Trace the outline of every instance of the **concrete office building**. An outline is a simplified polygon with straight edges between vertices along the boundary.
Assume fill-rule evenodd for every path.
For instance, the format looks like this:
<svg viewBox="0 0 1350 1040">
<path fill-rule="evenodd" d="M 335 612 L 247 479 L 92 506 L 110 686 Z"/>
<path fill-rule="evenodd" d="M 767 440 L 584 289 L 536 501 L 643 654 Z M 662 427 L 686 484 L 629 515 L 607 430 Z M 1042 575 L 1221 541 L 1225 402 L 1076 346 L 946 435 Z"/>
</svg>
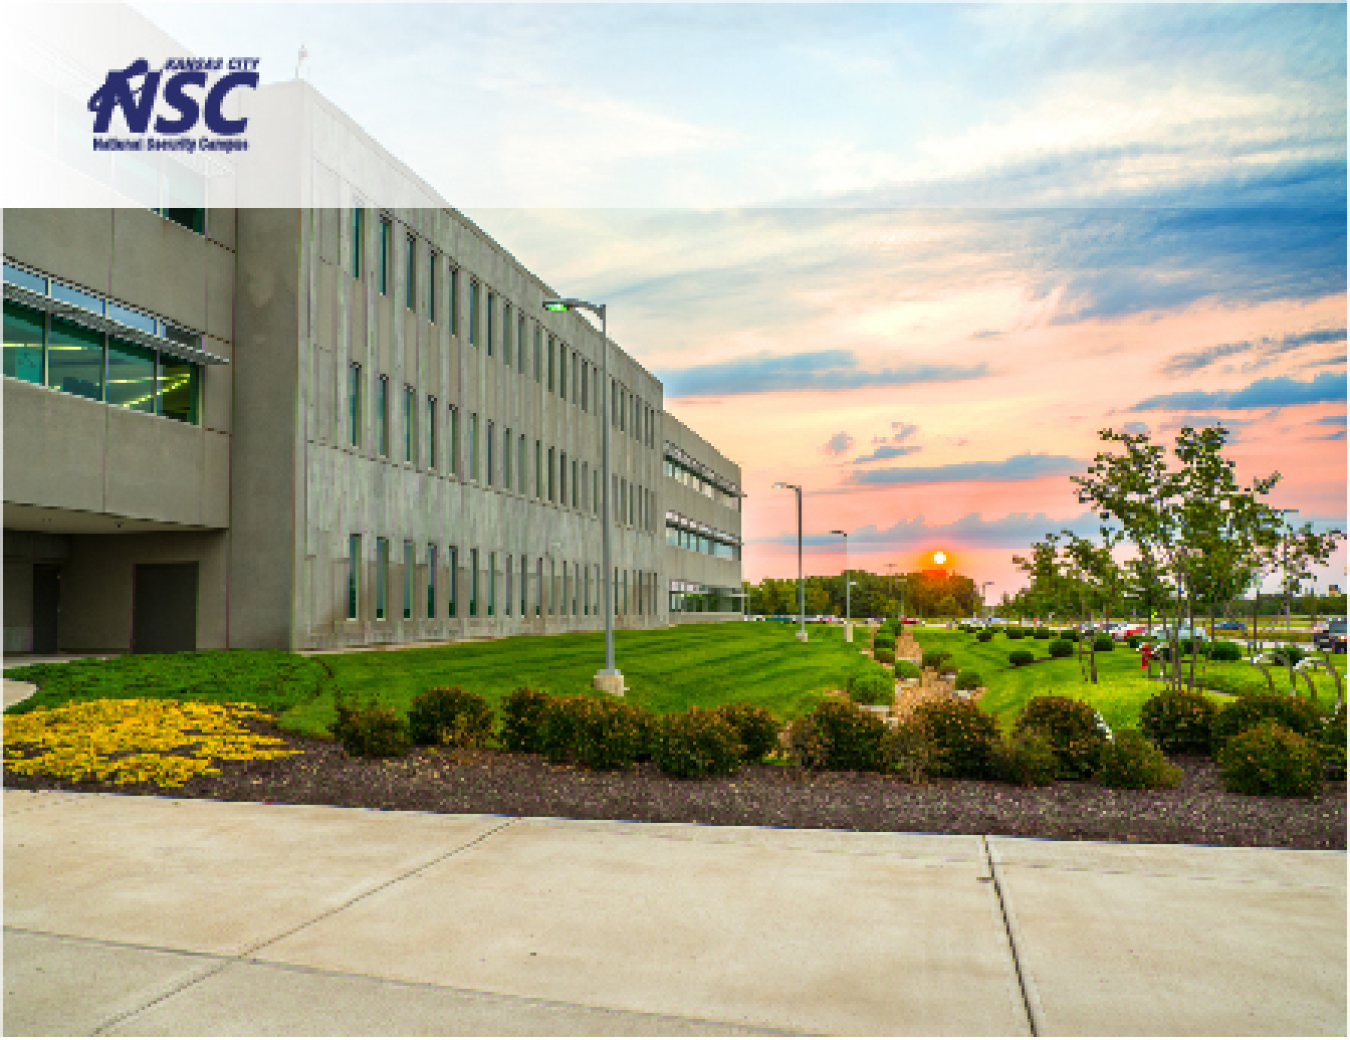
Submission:
<svg viewBox="0 0 1350 1040">
<path fill-rule="evenodd" d="M 447 204 L 388 209 L 364 197 L 359 177 L 340 182 L 345 204 L 328 208 L 8 210 L 4 213 L 4 651 L 163 651 L 233 647 L 312 648 L 600 629 L 601 398 L 610 403 L 614 603 L 620 628 L 723 619 L 740 614 L 740 469 L 663 410 L 661 383 L 611 342 L 608 386 L 600 383 L 600 335 L 585 319 L 541 308 L 556 292 Z M 416 177 L 305 83 L 266 88 L 344 150 L 356 148 L 382 176 Z M 180 174 L 173 157 L 156 157 L 162 186 Z"/>
</svg>

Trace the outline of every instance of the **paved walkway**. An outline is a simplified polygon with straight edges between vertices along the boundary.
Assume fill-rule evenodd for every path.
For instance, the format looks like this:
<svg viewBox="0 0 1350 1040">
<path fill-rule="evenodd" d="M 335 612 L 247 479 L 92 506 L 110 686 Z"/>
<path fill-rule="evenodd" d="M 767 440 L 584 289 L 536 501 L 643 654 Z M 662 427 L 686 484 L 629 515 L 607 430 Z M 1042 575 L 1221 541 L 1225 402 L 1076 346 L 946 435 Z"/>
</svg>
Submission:
<svg viewBox="0 0 1350 1040">
<path fill-rule="evenodd" d="M 898 1035 L 1146 1034 L 1151 1035 L 1346 1035 L 1346 857 L 1339 853 L 1048 842 L 1019 839 L 521 819 L 7 790 L 4 806 L 4 1032 L 11 1035 L 579 1035 L 807 1033 Z"/>
</svg>

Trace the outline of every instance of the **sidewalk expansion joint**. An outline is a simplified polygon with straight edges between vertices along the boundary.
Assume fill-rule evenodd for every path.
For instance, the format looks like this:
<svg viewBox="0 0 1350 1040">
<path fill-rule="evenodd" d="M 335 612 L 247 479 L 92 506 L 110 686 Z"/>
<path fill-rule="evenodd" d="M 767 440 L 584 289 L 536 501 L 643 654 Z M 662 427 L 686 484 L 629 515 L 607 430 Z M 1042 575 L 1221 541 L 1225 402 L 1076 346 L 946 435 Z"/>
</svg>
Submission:
<svg viewBox="0 0 1350 1040">
<path fill-rule="evenodd" d="M 987 835 L 981 835 L 981 842 L 993 887 L 997 896 L 1015 972 L 1027 1018 L 1029 1031 L 1032 1036 L 1046 1035 L 1043 1009 L 1028 967 L 1024 962 L 1024 946 L 1016 917 L 1005 889 L 1005 882 L 1000 864 L 989 845 Z"/>
<path fill-rule="evenodd" d="M 373 895 L 435 866 L 480 844 L 519 821 L 520 817 L 512 817 L 471 840 L 379 884 L 312 918 L 282 932 L 251 944 L 234 955 L 226 955 L 211 967 L 185 980 L 135 1008 L 110 1017 L 99 1025 L 91 1035 L 101 1035 L 118 1024 L 147 1010 L 217 974 L 233 963 L 252 960 L 257 951 L 293 935 L 348 908 Z"/>
</svg>

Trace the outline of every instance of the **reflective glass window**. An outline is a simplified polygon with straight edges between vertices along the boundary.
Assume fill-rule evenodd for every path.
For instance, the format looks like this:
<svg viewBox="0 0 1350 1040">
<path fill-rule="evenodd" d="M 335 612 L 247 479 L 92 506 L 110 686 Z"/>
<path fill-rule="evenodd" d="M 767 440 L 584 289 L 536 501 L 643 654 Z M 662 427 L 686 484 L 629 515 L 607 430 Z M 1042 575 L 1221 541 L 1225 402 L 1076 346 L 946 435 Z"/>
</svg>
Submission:
<svg viewBox="0 0 1350 1040">
<path fill-rule="evenodd" d="M 105 301 L 101 298 L 77 288 L 54 281 L 51 284 L 51 295 L 55 299 L 95 314 L 101 315 L 105 314 Z"/>
<path fill-rule="evenodd" d="M 3 375 L 38 384 L 43 382 L 43 346 L 45 335 L 45 317 L 41 312 L 5 301 L 3 308 Z"/>
<path fill-rule="evenodd" d="M 52 318 L 48 350 L 47 385 L 58 390 L 99 401 L 103 401 L 104 361 L 103 335 L 58 318 Z"/>
<path fill-rule="evenodd" d="M 159 358 L 159 370 L 160 414 L 178 421 L 195 425 L 199 424 L 199 385 L 201 368 L 197 365 L 161 354 Z"/>
<path fill-rule="evenodd" d="M 156 355 L 154 351 L 111 337 L 108 344 L 107 403 L 153 414 L 157 411 L 156 372 Z"/>
<path fill-rule="evenodd" d="M 20 286 L 42 295 L 47 295 L 48 283 L 46 278 L 32 273 L 8 263 L 3 263 L 3 278 L 4 282 Z"/>
</svg>

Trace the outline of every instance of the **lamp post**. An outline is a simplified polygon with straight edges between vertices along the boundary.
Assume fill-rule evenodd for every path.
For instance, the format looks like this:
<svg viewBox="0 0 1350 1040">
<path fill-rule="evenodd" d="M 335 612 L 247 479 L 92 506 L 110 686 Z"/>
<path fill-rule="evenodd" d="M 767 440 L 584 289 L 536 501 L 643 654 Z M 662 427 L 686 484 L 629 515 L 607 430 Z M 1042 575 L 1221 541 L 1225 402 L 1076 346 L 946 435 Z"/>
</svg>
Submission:
<svg viewBox="0 0 1350 1040">
<path fill-rule="evenodd" d="M 830 532 L 841 536 L 845 539 L 846 571 L 845 575 L 846 583 L 846 615 L 845 642 L 852 643 L 851 603 L 851 588 L 852 584 L 848 558 L 847 543 L 848 533 L 837 529 Z"/>
<path fill-rule="evenodd" d="M 1282 535 L 1283 580 L 1286 602 L 1286 642 L 1290 640 L 1292 605 L 1293 594 L 1288 572 L 1288 545 L 1289 535 L 1293 526 L 1286 521 Z M 1285 515 L 1298 513 L 1299 509 L 1282 509 L 1278 511 Z"/>
<path fill-rule="evenodd" d="M 802 490 L 800 486 L 783 482 L 774 482 L 774 489 L 792 489 L 796 492 L 798 539 L 798 591 L 800 627 L 796 637 L 803 642 L 807 641 L 807 633 L 805 627 L 804 583 L 803 570 L 802 527 Z"/>
<path fill-rule="evenodd" d="M 984 581 L 981 586 L 981 604 L 983 619 L 987 626 L 988 622 L 988 611 L 985 591 L 990 585 L 995 584 L 991 581 Z"/>
<path fill-rule="evenodd" d="M 600 353 L 601 377 L 599 391 L 602 438 L 601 524 L 602 552 L 601 595 L 605 626 L 605 667 L 592 678 L 594 687 L 617 696 L 624 696 L 623 676 L 615 667 L 614 634 L 614 591 L 612 585 L 610 502 L 611 470 L 610 463 L 610 433 L 607 320 L 606 306 L 569 298 L 543 300 L 543 308 L 549 312 L 562 313 L 574 310 L 586 310 L 600 317 L 602 339 Z"/>
</svg>

